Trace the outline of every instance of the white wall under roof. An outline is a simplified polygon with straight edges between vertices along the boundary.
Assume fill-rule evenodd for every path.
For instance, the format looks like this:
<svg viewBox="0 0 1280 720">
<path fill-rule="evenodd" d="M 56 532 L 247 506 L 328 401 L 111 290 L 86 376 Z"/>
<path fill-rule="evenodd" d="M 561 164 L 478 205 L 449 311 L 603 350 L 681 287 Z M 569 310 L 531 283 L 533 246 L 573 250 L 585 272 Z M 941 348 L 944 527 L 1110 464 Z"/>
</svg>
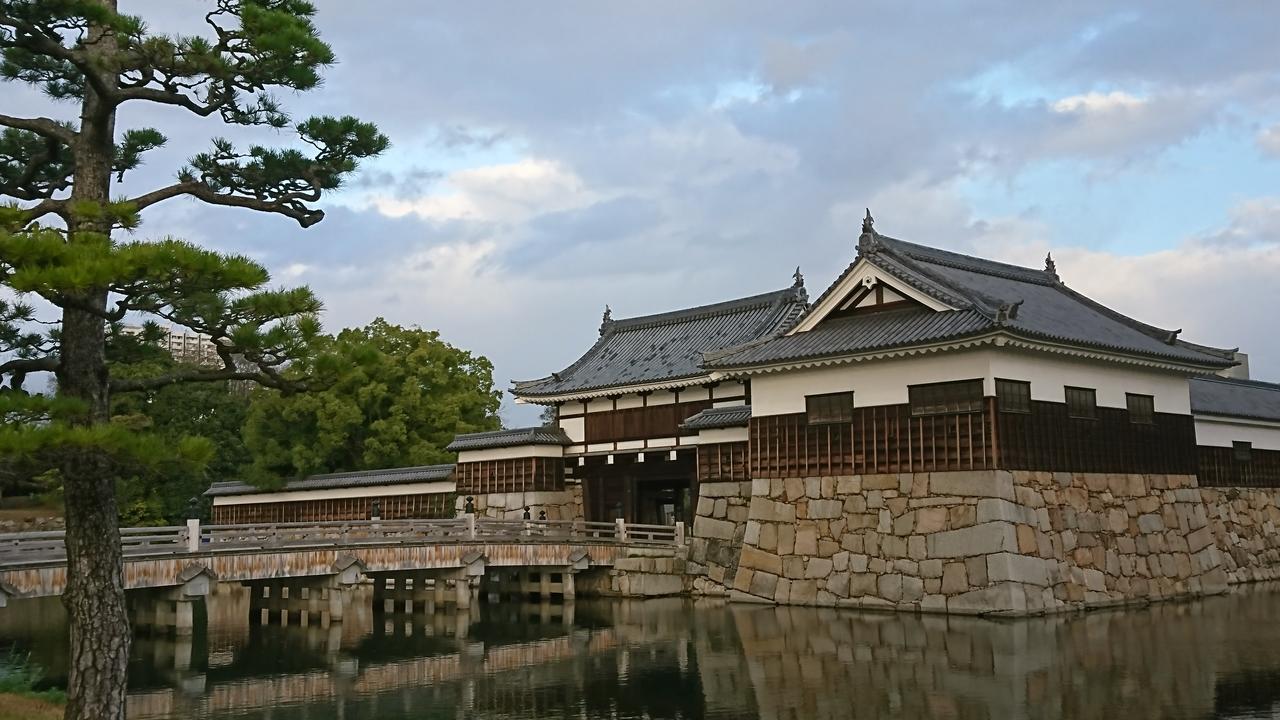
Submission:
<svg viewBox="0 0 1280 720">
<path fill-rule="evenodd" d="M 296 491 L 267 492 L 239 495 L 214 496 L 212 504 L 216 506 L 304 501 L 327 500 L 377 496 L 412 495 L 438 493 L 450 493 L 455 491 L 454 480 L 433 482 L 386 485 L 376 485 Z"/>
<path fill-rule="evenodd" d="M 1197 445 L 1220 447 L 1231 447 L 1235 441 L 1250 442 L 1255 449 L 1280 451 L 1280 423 L 1212 416 L 1197 415 L 1195 419 L 1196 439 Z"/>
<path fill-rule="evenodd" d="M 1173 373 L 1055 356 L 1010 349 L 979 349 L 944 352 L 930 355 L 888 359 L 802 370 L 786 371 L 752 376 L 752 415 L 759 416 L 804 412 L 806 395 L 854 390 L 855 407 L 907 404 L 909 385 L 972 379 L 983 379 L 985 395 L 995 395 L 995 378 L 1030 381 L 1033 400 L 1065 402 L 1064 386 L 1095 388 L 1099 406 L 1126 408 L 1126 392 L 1154 396 L 1155 411 L 1165 413 L 1190 414 L 1189 388 L 1186 376 Z"/>
<path fill-rule="evenodd" d="M 474 450 L 463 450 L 459 452 L 457 462 L 462 463 L 534 457 L 562 457 L 564 453 L 563 447 L 558 445 L 536 444 Z"/>
</svg>

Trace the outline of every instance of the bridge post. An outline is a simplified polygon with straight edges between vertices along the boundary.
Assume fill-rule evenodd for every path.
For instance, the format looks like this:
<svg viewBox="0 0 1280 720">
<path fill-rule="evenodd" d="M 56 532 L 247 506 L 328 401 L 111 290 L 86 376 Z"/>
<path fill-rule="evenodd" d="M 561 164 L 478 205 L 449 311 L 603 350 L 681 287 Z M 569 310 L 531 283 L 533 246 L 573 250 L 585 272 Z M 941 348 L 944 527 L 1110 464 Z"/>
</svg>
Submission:
<svg viewBox="0 0 1280 720">
<path fill-rule="evenodd" d="M 684 521 L 676 521 L 674 528 L 674 539 L 677 546 L 681 546 L 685 544 L 686 529 Z"/>
<path fill-rule="evenodd" d="M 627 532 L 626 523 L 624 518 L 616 518 L 616 537 L 619 542 L 627 542 Z"/>
<path fill-rule="evenodd" d="M 469 539 L 476 539 L 476 519 L 474 513 L 466 514 L 468 535 Z"/>
<path fill-rule="evenodd" d="M 186 550 L 190 553 L 194 553 L 200 551 L 201 537 L 201 523 L 199 518 L 191 518 L 186 521 Z"/>
</svg>

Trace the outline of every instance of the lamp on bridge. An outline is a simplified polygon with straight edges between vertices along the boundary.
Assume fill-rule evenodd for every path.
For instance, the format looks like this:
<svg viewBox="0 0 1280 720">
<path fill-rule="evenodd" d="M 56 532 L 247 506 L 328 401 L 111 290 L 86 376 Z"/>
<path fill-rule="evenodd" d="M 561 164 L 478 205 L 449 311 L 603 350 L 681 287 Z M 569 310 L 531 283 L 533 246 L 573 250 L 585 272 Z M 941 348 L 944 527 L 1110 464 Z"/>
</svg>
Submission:
<svg viewBox="0 0 1280 720">
<path fill-rule="evenodd" d="M 532 517 L 529 506 L 525 506 L 523 512 L 523 520 L 531 520 Z"/>
<path fill-rule="evenodd" d="M 375 499 L 371 505 L 371 520 L 377 521 L 381 519 L 381 505 L 380 500 Z"/>
<path fill-rule="evenodd" d="M 467 496 L 465 499 L 464 514 L 475 514 L 474 500 L 474 496 Z"/>
<path fill-rule="evenodd" d="M 198 497 L 193 496 L 188 500 L 187 507 L 186 518 L 190 520 L 196 520 L 200 519 L 200 501 Z"/>
</svg>

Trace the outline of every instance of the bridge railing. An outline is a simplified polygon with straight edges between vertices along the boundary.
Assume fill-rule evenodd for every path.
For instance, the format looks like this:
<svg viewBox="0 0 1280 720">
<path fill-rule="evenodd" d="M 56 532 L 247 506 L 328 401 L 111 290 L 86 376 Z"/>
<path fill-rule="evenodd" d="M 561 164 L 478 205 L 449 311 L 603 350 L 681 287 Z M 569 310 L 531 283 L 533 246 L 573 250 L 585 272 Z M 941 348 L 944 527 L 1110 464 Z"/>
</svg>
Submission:
<svg viewBox="0 0 1280 720">
<path fill-rule="evenodd" d="M 599 543 L 670 548 L 685 543 L 683 523 L 676 526 L 632 524 L 622 522 L 554 521 L 464 517 L 432 520 L 414 519 L 219 525 L 199 525 L 120 529 L 125 558 L 158 557 L 191 553 L 214 553 L 310 547 L 319 548 L 402 544 L 406 545 L 481 542 L 544 543 Z M 59 531 L 0 534 L 0 567 L 65 561 L 65 533 Z"/>
</svg>

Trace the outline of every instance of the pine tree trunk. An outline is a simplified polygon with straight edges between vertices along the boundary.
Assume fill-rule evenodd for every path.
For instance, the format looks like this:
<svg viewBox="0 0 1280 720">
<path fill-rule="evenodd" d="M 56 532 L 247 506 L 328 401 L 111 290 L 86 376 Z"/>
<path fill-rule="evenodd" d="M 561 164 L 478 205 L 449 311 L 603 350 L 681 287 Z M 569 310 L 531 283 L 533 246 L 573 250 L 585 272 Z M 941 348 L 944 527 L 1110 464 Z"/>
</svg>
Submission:
<svg viewBox="0 0 1280 720">
<path fill-rule="evenodd" d="M 131 636 L 126 609 L 114 469 L 109 458 L 101 451 L 91 448 L 69 453 L 62 462 L 66 515 L 67 585 L 62 599 L 68 611 L 71 637 L 68 697 L 65 715 L 66 720 L 124 720 L 128 659 Z M 64 303 L 58 379 L 59 394 L 82 401 L 86 411 L 78 421 L 89 426 L 109 422 L 109 390 L 105 351 L 105 313 L 108 297 L 107 288 L 88 288 L 66 298 Z M 104 206 L 109 201 L 114 143 L 115 109 L 88 85 L 82 105 L 80 132 L 73 149 L 76 161 L 71 198 Z M 99 218 L 75 217 L 68 222 L 68 243 L 85 242 L 110 234 L 112 224 Z M 108 56 L 115 50 L 114 38 L 93 27 L 85 47 Z M 104 81 L 115 83 L 114 73 L 103 71 Z M 115 10 L 116 0 L 97 0 Z"/>
</svg>

